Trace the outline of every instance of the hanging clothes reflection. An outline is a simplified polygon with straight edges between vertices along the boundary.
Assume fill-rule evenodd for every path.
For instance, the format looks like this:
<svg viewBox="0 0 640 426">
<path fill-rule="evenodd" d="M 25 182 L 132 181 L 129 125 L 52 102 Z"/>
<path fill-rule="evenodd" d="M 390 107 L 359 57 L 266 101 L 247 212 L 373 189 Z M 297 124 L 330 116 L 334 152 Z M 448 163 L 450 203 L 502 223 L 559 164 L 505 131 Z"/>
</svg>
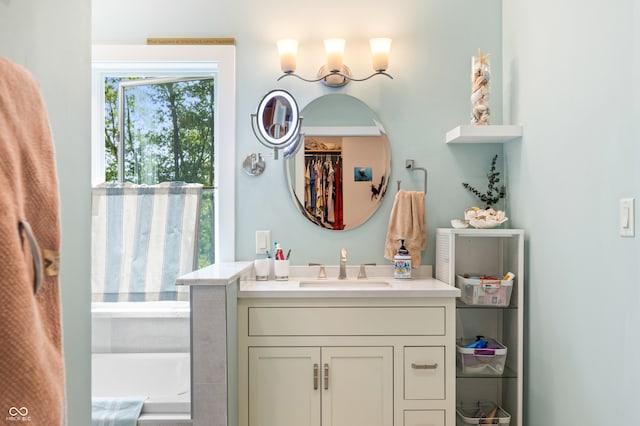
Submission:
<svg viewBox="0 0 640 426">
<path fill-rule="evenodd" d="M 342 197 L 342 161 L 340 152 L 315 152 L 306 150 L 305 155 L 305 182 L 304 209 L 308 217 L 320 226 L 329 229 L 344 229 Z"/>
</svg>

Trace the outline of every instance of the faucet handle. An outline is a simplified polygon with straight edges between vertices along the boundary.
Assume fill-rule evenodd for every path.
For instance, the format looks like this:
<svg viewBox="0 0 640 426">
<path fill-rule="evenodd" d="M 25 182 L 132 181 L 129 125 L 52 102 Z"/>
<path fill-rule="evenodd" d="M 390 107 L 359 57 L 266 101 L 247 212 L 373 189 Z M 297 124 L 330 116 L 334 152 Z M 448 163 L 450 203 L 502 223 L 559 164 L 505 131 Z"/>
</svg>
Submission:
<svg viewBox="0 0 640 426">
<path fill-rule="evenodd" d="M 365 263 L 360 265 L 359 272 L 357 278 L 360 279 L 367 279 L 367 276 L 365 266 L 376 266 L 376 263 Z"/>
<path fill-rule="evenodd" d="M 319 267 L 318 279 L 326 279 L 327 277 L 325 267 L 323 264 L 317 263 L 308 263 L 308 266 L 319 266 L 320 268 Z"/>
<path fill-rule="evenodd" d="M 340 252 L 340 261 L 342 262 L 346 262 L 347 260 L 347 252 L 346 248 L 342 248 Z"/>
</svg>

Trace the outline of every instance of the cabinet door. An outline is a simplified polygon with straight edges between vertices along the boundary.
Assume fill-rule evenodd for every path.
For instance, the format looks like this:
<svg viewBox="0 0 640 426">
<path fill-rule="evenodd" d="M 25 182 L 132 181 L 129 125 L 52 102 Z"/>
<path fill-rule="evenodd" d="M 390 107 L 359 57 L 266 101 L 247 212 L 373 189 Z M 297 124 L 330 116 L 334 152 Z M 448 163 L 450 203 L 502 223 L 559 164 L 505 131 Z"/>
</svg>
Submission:
<svg viewBox="0 0 640 426">
<path fill-rule="evenodd" d="M 316 347 L 249 347 L 249 426 L 320 426 L 320 349 Z"/>
<path fill-rule="evenodd" d="M 352 426 L 356 425 L 377 426 L 389 426 L 393 424 L 393 347 L 322 347 L 322 375 L 323 379 L 322 414 L 322 426 Z"/>
<path fill-rule="evenodd" d="M 404 347 L 404 398 L 410 400 L 445 399 L 445 381 L 446 377 L 445 352 L 445 347 Z"/>
</svg>

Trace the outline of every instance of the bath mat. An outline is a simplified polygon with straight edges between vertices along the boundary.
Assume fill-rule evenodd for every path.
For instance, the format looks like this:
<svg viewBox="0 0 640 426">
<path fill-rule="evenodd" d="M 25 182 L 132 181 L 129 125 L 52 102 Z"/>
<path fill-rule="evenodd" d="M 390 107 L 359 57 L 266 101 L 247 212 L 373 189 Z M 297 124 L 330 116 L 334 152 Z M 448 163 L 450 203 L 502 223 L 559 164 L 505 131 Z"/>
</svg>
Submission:
<svg viewBox="0 0 640 426">
<path fill-rule="evenodd" d="M 124 397 L 120 398 L 92 398 L 92 426 L 136 426 L 139 417 L 142 409 L 143 404 L 147 397 Z"/>
</svg>

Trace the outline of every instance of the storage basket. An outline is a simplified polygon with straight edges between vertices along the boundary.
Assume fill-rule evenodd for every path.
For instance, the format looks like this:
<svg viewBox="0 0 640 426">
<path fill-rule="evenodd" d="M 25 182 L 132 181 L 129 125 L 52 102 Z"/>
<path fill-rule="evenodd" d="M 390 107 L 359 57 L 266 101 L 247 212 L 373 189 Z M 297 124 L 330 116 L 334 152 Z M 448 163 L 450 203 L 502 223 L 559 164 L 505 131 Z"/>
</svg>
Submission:
<svg viewBox="0 0 640 426">
<path fill-rule="evenodd" d="M 457 345 L 458 365 L 463 373 L 476 375 L 499 376 L 503 375 L 507 354 L 507 347 L 491 338 L 485 338 L 488 343 L 486 348 L 471 348 L 465 347 L 477 339 L 460 339 Z"/>
<path fill-rule="evenodd" d="M 461 291 L 461 297 L 463 302 L 468 305 L 497 306 L 509 306 L 513 285 L 513 280 L 506 281 L 497 276 L 476 275 L 466 274 L 470 276 L 468 279 L 461 275 L 456 275 L 456 285 Z"/>
<path fill-rule="evenodd" d="M 488 424 L 510 425 L 511 415 L 496 403 L 480 401 L 473 404 L 462 405 L 457 408 L 457 426 Z"/>
</svg>

